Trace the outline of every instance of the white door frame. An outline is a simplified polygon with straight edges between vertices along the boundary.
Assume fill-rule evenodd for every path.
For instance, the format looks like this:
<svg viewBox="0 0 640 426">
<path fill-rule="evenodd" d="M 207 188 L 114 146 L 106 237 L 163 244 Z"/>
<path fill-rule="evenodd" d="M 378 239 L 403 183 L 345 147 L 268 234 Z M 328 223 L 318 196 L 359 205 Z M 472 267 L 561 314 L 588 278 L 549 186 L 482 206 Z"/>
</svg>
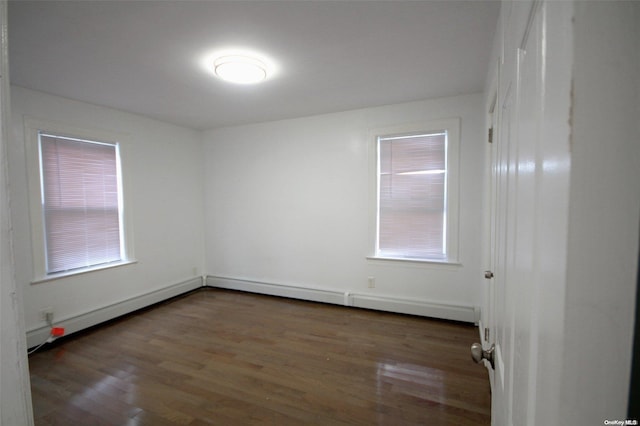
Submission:
<svg viewBox="0 0 640 426">
<path fill-rule="evenodd" d="M 7 17 L 7 2 L 3 0 L 0 4 L 0 165 L 0 310 L 0 424 L 8 426 L 33 425 L 33 418 L 26 346 L 26 337 L 22 307 L 22 295 L 20 289 L 16 284 L 14 273 L 9 197 L 8 192 L 8 171 L 7 148 L 10 122 L 9 117 L 10 107 L 9 103 Z"/>
</svg>

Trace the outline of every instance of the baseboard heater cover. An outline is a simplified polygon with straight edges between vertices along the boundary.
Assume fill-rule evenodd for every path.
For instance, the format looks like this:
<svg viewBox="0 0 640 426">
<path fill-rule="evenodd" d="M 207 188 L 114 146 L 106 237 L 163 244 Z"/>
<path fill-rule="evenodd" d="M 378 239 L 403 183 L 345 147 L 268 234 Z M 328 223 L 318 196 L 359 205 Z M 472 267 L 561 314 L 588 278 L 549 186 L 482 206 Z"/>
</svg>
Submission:
<svg viewBox="0 0 640 426">
<path fill-rule="evenodd" d="M 450 304 L 420 300 L 396 298 L 384 296 L 344 292 L 333 290 L 319 289 L 233 278 L 213 276 L 207 276 L 205 284 L 210 287 L 230 289 L 262 294 L 327 303 L 406 314 L 466 322 L 477 324 L 479 317 L 479 307 Z"/>
<path fill-rule="evenodd" d="M 206 285 L 210 287 L 222 288 L 276 296 L 319 302 L 335 304 L 344 304 L 344 293 L 333 290 L 316 289 L 303 287 L 269 283 L 248 280 L 211 276 L 207 276 L 206 281 Z"/>
<path fill-rule="evenodd" d="M 352 306 L 362 308 L 378 310 L 443 319 L 450 320 L 473 323 L 477 323 L 476 319 L 478 310 L 472 306 L 468 306 L 439 303 L 421 300 L 414 300 L 359 294 L 353 294 L 351 298 L 352 300 Z"/>
<path fill-rule="evenodd" d="M 242 279 L 208 276 L 204 280 L 204 285 L 209 287 L 230 289 L 275 296 L 391 312 L 474 323 L 479 321 L 479 308 L 470 306 L 447 304 L 419 300 L 395 298 L 377 295 L 363 294 L 262 282 Z M 196 277 L 173 285 L 79 314 L 56 320 L 55 325 L 65 328 L 67 335 L 85 329 L 196 289 L 203 286 L 203 277 Z M 31 348 L 45 341 L 49 336 L 50 330 L 49 326 L 38 326 L 27 331 L 27 346 Z"/>
<path fill-rule="evenodd" d="M 169 299 L 199 288 L 203 286 L 203 277 L 196 277 L 175 284 L 121 301 L 66 318 L 56 319 L 55 325 L 65 328 L 66 335 L 85 329 L 146 307 Z M 30 348 L 38 345 L 44 341 L 49 337 L 50 330 L 49 326 L 41 326 L 27 330 L 27 346 Z"/>
</svg>

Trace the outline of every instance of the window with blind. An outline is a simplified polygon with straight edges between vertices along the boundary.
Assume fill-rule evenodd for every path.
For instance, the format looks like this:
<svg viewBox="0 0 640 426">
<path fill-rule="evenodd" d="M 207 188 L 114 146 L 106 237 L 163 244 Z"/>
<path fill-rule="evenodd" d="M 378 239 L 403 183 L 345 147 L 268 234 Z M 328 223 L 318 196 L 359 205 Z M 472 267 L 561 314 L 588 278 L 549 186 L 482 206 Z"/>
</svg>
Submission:
<svg viewBox="0 0 640 426">
<path fill-rule="evenodd" d="M 457 158 L 457 132 L 454 125 L 431 130 L 377 136 L 377 218 L 376 257 L 383 258 L 445 262 L 455 261 L 457 257 L 455 235 L 450 235 L 457 225 L 456 204 L 452 199 L 452 194 L 456 195 L 455 186 L 456 161 L 451 157 L 452 151 Z"/>
<path fill-rule="evenodd" d="M 45 265 L 47 274 L 52 274 L 94 267 L 124 260 L 124 238 L 122 222 L 120 171 L 118 144 L 80 139 L 39 132 L 39 141 L 42 213 L 45 248 Z"/>
</svg>

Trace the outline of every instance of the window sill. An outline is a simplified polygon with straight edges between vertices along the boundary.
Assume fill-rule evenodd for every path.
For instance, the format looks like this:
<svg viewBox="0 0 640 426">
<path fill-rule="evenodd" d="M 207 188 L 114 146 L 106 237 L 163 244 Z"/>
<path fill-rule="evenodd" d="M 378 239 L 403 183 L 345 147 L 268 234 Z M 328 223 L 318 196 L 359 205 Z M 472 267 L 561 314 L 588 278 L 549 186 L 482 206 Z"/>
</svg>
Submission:
<svg viewBox="0 0 640 426">
<path fill-rule="evenodd" d="M 415 259 L 407 258 L 384 257 L 380 256 L 367 256 L 368 260 L 391 262 L 405 263 L 414 264 L 435 265 L 452 266 L 462 266 L 462 264 L 456 261 L 446 260 Z"/>
<path fill-rule="evenodd" d="M 55 280 L 79 275 L 103 270 L 114 268 L 137 263 L 137 260 L 133 259 L 129 259 L 131 260 L 126 260 L 102 265 L 74 270 L 57 273 L 50 274 L 38 277 L 31 281 L 31 284 L 36 284 Z"/>
</svg>

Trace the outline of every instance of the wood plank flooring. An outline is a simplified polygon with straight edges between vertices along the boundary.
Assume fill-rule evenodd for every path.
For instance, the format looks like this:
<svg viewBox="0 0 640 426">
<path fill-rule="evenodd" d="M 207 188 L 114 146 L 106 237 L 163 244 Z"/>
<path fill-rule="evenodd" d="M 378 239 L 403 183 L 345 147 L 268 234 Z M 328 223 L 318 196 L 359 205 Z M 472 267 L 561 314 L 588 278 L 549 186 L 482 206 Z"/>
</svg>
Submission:
<svg viewBox="0 0 640 426">
<path fill-rule="evenodd" d="M 490 425 L 490 392 L 486 370 L 470 361 L 469 345 L 479 339 L 476 327 L 457 323 L 217 289 L 203 289 L 53 343 L 51 348 L 37 352 L 29 357 L 35 425 L 246 425 L 255 424 L 302 425 Z"/>
</svg>

